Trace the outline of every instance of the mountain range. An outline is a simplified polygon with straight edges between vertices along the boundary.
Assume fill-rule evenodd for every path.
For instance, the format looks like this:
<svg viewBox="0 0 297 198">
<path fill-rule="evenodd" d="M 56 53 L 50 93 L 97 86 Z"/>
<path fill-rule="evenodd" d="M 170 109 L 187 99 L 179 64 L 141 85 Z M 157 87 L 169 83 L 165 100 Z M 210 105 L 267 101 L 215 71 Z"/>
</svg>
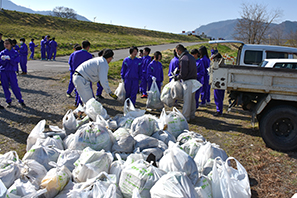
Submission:
<svg viewBox="0 0 297 198">
<path fill-rule="evenodd" d="M 17 5 L 11 1 L 7 0 L 2 0 L 2 8 L 8 10 L 17 11 L 22 12 L 35 14 L 48 15 L 52 15 L 53 12 L 49 10 L 47 11 L 36 11 L 32 10 L 32 9 Z M 78 14 L 77 13 L 76 17 L 78 20 L 85 21 L 91 21 L 85 17 Z"/>
<path fill-rule="evenodd" d="M 208 36 L 211 37 L 218 39 L 216 38 L 233 39 L 234 29 L 239 19 L 234 19 L 230 20 L 227 20 L 216 22 L 201 26 L 193 31 L 197 32 L 200 34 L 203 32 Z M 267 34 L 273 34 L 273 31 L 275 28 L 280 29 L 283 31 L 283 37 L 287 37 L 290 33 L 291 31 L 296 33 L 297 29 L 297 21 L 285 21 L 283 22 L 278 24 L 274 23 L 271 24 L 270 32 Z"/>
</svg>

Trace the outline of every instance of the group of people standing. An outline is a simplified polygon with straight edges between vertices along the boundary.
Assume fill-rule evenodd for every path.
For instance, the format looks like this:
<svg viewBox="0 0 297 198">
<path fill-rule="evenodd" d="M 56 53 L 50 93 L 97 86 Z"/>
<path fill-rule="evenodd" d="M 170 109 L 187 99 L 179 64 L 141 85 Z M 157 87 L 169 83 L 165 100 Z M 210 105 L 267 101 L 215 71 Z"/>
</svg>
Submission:
<svg viewBox="0 0 297 198">
<path fill-rule="evenodd" d="M 56 40 L 55 42 L 55 37 L 51 38 L 50 35 L 45 35 L 47 36 L 42 36 L 42 39 L 40 43 L 41 56 L 41 60 L 46 60 L 50 61 L 51 60 L 55 61 L 57 50 L 57 45 L 58 47 Z M 34 55 L 34 51 L 33 49 L 33 53 L 32 50 L 31 51 L 33 54 L 32 58 L 33 60 Z"/>
</svg>

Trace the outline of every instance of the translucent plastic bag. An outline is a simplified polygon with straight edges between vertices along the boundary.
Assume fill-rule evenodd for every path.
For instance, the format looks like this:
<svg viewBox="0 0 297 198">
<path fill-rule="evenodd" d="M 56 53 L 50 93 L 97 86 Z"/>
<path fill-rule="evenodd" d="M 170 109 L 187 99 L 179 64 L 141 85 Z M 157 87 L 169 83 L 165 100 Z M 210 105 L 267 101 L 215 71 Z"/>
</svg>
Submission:
<svg viewBox="0 0 297 198">
<path fill-rule="evenodd" d="M 181 145 L 192 139 L 201 139 L 201 141 L 205 141 L 205 138 L 201 135 L 200 134 L 193 131 L 185 130 L 177 137 L 177 143 L 178 141 L 180 145 Z"/>
<path fill-rule="evenodd" d="M 171 87 L 171 95 L 173 100 L 180 100 L 178 99 L 182 100 L 183 98 L 183 91 L 184 91 L 182 83 L 178 80 L 179 81 L 171 80 L 173 81 L 169 81 L 171 82 L 169 83 Z"/>
<path fill-rule="evenodd" d="M 70 134 L 68 133 L 74 133 L 76 131 L 78 123 L 76 119 L 72 110 L 70 108 L 70 111 L 69 109 L 63 118 L 62 123 L 63 123 L 63 127 L 66 132 L 66 133 Z"/>
<path fill-rule="evenodd" d="M 46 120 L 41 120 L 33 129 L 29 135 L 27 139 L 27 142 L 26 151 L 29 151 L 31 148 L 35 143 L 38 137 L 39 138 L 45 139 L 46 136 L 43 133 L 45 129 Z"/>
<path fill-rule="evenodd" d="M 139 117 L 145 114 L 145 110 L 138 109 L 137 110 L 134 106 L 131 100 L 129 99 L 131 98 L 127 98 L 124 103 L 124 116 L 128 116 L 135 117 L 133 118 Z"/>
<path fill-rule="evenodd" d="M 139 151 L 141 151 L 145 149 L 150 148 L 158 147 L 159 143 L 158 139 L 142 134 L 136 135 L 134 139 L 136 140 L 135 149 L 139 149 Z"/>
<path fill-rule="evenodd" d="M 203 141 L 200 139 L 194 139 L 196 138 L 192 139 L 188 141 L 184 144 L 181 145 L 181 149 L 182 149 L 189 155 L 194 159 L 198 151 L 201 146 L 202 144 L 203 146 Z"/>
<path fill-rule="evenodd" d="M 0 178 L 0 198 L 4 198 L 7 192 L 7 188 L 6 187 Z"/>
<path fill-rule="evenodd" d="M 197 192 L 199 198 L 200 197 L 210 198 L 212 197 L 212 193 L 211 182 L 208 178 L 202 175 L 199 179 L 194 187 L 195 187 L 195 191 Z"/>
<path fill-rule="evenodd" d="M 168 142 L 171 141 L 175 143 L 176 142 L 176 138 L 169 132 L 164 130 L 160 130 L 156 132 L 151 136 L 157 139 L 162 141 L 163 142 L 167 145 L 168 145 Z"/>
<path fill-rule="evenodd" d="M 110 167 L 109 173 L 112 174 L 114 174 L 116 177 L 116 183 L 118 186 L 120 177 L 123 167 L 124 169 L 124 162 L 126 161 L 122 160 L 122 159 L 119 154 L 116 153 L 115 155 L 117 159 L 116 161 L 113 161 Z"/>
<path fill-rule="evenodd" d="M 18 156 L 16 152 L 14 150 L 13 152 L 9 152 L 9 154 L 5 155 L 3 155 L 7 158 L 2 157 L 2 158 L 0 162 L 0 180 L 2 180 L 3 184 L 8 188 L 13 184 L 16 179 L 20 177 L 20 161 Z M 14 160 L 11 160 L 12 159 Z"/>
<path fill-rule="evenodd" d="M 106 110 L 105 109 L 100 102 L 99 102 L 94 98 L 92 98 L 87 101 L 85 107 L 86 105 L 86 108 L 85 112 L 92 120 L 96 120 L 96 116 L 99 115 L 101 115 L 104 119 L 108 119 L 109 117 Z"/>
<path fill-rule="evenodd" d="M 135 118 L 130 116 L 124 116 L 120 118 L 117 123 L 118 123 L 118 127 L 127 128 L 125 129 L 130 129 L 131 127 L 131 125 L 132 123 Z"/>
<path fill-rule="evenodd" d="M 175 99 L 173 99 L 171 91 L 172 85 L 173 84 L 170 83 L 166 84 L 163 88 L 161 92 L 161 94 L 160 98 L 163 103 L 170 107 L 172 107 L 174 105 L 175 101 Z"/>
<path fill-rule="evenodd" d="M 181 172 L 170 172 L 160 178 L 158 182 L 157 181 L 153 187 L 152 187 L 150 191 L 151 195 L 151 198 L 198 198 L 198 196 L 196 192 L 192 183 L 185 173 Z"/>
<path fill-rule="evenodd" d="M 118 98 L 117 100 L 122 103 L 124 103 L 126 98 L 126 93 L 125 89 L 124 84 L 122 81 L 121 84 L 120 82 L 116 90 L 115 91 L 115 96 L 116 94 Z"/>
<path fill-rule="evenodd" d="M 143 160 L 138 160 L 130 165 L 125 167 L 122 171 L 120 179 L 119 186 L 124 197 L 132 197 L 133 193 L 133 191 L 136 187 L 139 190 L 141 197 L 145 197 L 149 198 L 150 196 L 150 192 L 149 192 L 151 188 L 165 173 L 165 172 L 153 166 L 147 162 Z"/>
<path fill-rule="evenodd" d="M 122 152 L 129 153 L 133 152 L 135 143 L 136 141 L 134 139 L 130 134 L 129 136 L 125 136 L 120 138 L 113 144 L 112 148 L 112 152 Z"/>
<path fill-rule="evenodd" d="M 153 78 L 153 81 L 149 91 L 147 92 L 148 94 L 148 96 L 146 104 L 147 108 L 158 109 L 164 108 L 162 107 L 164 106 L 160 98 L 160 92 L 156 82 L 156 78 Z"/>
<path fill-rule="evenodd" d="M 82 152 L 81 150 L 70 150 L 66 149 L 68 150 L 63 151 L 60 155 L 57 161 L 58 166 L 63 166 L 63 165 L 67 167 L 69 170 L 70 171 L 72 172 L 75 167 L 74 164 L 75 161 L 78 160 Z"/>
<path fill-rule="evenodd" d="M 150 136 L 159 129 L 158 123 L 156 117 L 151 115 L 143 115 L 143 116 L 135 118 L 133 122 L 132 123 L 130 132 L 133 137 L 134 137 L 139 134 L 143 134 L 149 136 Z"/>
<path fill-rule="evenodd" d="M 63 142 L 60 136 L 59 135 L 55 135 L 52 137 L 47 137 L 46 139 L 42 139 L 38 138 L 35 144 L 45 146 L 51 146 L 60 150 L 64 150 L 64 147 Z"/>
<path fill-rule="evenodd" d="M 47 173 L 47 171 L 43 165 L 34 160 L 26 160 L 22 162 L 22 164 L 20 174 L 20 178 L 24 181 L 30 181 L 31 184 L 35 186 L 36 189 L 39 189 L 39 187 L 43 178 L 44 178 Z"/>
<path fill-rule="evenodd" d="M 197 167 L 195 162 L 189 155 L 179 148 L 179 146 L 171 142 L 169 142 L 169 147 L 165 152 L 159 163 L 159 168 L 167 172 L 171 172 L 176 171 L 185 172 L 192 182 L 192 185 L 196 183 L 199 177 Z"/>
<path fill-rule="evenodd" d="M 36 192 L 35 186 L 31 184 L 28 180 L 26 181 L 18 179 L 17 179 L 12 186 L 8 189 L 8 193 L 7 193 L 6 197 L 11 198 L 20 198 Z"/>
<path fill-rule="evenodd" d="M 90 179 L 96 177 L 100 173 L 103 171 L 108 172 L 110 166 L 112 161 L 113 161 L 113 157 L 112 154 L 103 150 L 99 151 L 96 151 L 88 147 L 83 150 L 83 151 L 81 155 L 78 160 L 74 163 L 75 167 L 75 168 L 72 173 L 73 173 L 74 181 L 79 182 L 84 182 L 88 179 Z"/>
<path fill-rule="evenodd" d="M 183 115 L 182 115 L 178 109 L 174 107 L 173 110 L 173 111 L 166 113 L 165 108 L 163 108 L 160 118 L 161 123 L 165 126 L 167 126 L 167 131 L 170 132 L 176 139 L 186 128 L 188 131 L 189 127 L 187 121 Z M 166 128 L 166 127 L 164 127 L 162 128 Z"/>
<path fill-rule="evenodd" d="M 116 140 L 118 140 L 124 137 L 128 137 L 130 134 L 128 130 L 126 128 L 122 127 L 120 128 L 119 128 L 113 133 L 113 137 L 114 136 Z"/>
<path fill-rule="evenodd" d="M 215 159 L 213 167 L 212 182 L 212 189 L 213 197 L 224 198 L 250 198 L 251 196 L 251 192 L 248 175 L 245 169 L 235 158 L 231 157 L 228 158 L 225 163 L 220 157 L 219 157 Z M 228 164 L 230 160 L 235 160 L 237 169 L 235 169 L 232 167 L 228 165 Z M 217 163 L 219 163 L 222 165 L 217 165 Z"/>
</svg>

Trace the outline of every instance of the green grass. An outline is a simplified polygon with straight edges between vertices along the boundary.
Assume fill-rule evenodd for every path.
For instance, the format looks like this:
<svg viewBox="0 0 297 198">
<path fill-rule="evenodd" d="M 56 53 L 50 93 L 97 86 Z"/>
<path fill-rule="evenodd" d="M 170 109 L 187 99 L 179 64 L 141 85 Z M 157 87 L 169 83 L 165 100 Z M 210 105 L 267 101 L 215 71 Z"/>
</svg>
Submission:
<svg viewBox="0 0 297 198">
<path fill-rule="evenodd" d="M 35 38 L 35 44 L 40 44 L 41 37 L 45 35 L 50 35 L 51 37 L 55 37 L 58 44 L 58 50 L 57 55 L 66 55 L 70 54 L 75 43 L 80 43 L 84 40 L 89 40 L 91 44 L 90 52 L 98 51 L 104 48 L 118 49 L 133 46 L 155 45 L 160 44 L 183 42 L 193 42 L 202 41 L 197 38 L 192 36 L 187 36 L 169 33 L 140 29 L 104 24 L 67 19 L 55 17 L 4 10 L 0 15 L 1 33 L 3 34 L 3 38 L 15 38 L 18 42 L 21 37 L 25 37 L 27 45 L 30 42 L 31 38 Z M 36 50 L 36 57 L 40 59 L 40 46 Z"/>
</svg>

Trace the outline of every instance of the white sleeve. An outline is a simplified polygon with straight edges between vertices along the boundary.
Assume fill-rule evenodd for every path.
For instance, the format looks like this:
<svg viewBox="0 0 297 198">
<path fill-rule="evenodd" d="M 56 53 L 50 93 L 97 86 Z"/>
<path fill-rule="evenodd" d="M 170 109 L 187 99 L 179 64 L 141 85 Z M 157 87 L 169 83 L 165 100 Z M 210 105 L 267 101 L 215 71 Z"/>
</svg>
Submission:
<svg viewBox="0 0 297 198">
<path fill-rule="evenodd" d="M 108 62 L 102 62 L 100 66 L 99 73 L 99 78 L 100 84 L 101 84 L 103 88 L 106 92 L 108 95 L 111 91 L 111 90 L 109 86 L 108 80 L 107 76 L 108 78 L 108 71 L 109 67 L 107 63 Z"/>
</svg>

